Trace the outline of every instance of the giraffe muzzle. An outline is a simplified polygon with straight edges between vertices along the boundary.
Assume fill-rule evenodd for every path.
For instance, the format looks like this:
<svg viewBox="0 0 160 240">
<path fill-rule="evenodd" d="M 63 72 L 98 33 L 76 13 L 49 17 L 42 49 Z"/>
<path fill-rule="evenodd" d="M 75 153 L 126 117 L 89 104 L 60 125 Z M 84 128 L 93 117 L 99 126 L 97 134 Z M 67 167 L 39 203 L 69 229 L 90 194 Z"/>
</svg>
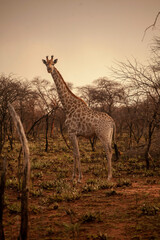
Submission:
<svg viewBox="0 0 160 240">
<path fill-rule="evenodd" d="M 52 68 L 49 68 L 47 69 L 49 74 L 50 73 L 52 72 Z"/>
</svg>

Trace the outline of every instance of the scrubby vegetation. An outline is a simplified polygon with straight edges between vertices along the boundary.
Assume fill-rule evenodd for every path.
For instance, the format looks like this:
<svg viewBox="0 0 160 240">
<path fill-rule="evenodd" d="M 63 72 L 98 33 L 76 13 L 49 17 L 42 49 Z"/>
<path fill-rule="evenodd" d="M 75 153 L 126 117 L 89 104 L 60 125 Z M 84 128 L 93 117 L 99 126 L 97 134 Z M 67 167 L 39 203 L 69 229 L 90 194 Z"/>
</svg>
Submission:
<svg viewBox="0 0 160 240">
<path fill-rule="evenodd" d="M 41 137 L 41 142 L 37 141 L 29 141 L 31 156 L 31 164 L 32 168 L 31 175 L 31 182 L 29 214 L 29 239 L 122 239 L 158 239 L 160 236 L 160 207 L 159 203 L 160 199 L 160 170 L 159 161 L 155 161 L 149 171 L 146 171 L 144 159 L 139 160 L 135 158 L 127 160 L 122 156 L 118 162 L 113 161 L 114 177 L 112 182 L 107 181 L 106 169 L 104 165 L 105 160 L 102 153 L 103 149 L 98 140 L 96 146 L 96 153 L 93 154 L 89 141 L 84 139 L 80 139 L 81 152 L 83 156 L 82 167 L 84 178 L 81 184 L 71 181 L 72 171 L 72 164 L 71 151 L 66 146 L 63 139 L 60 134 L 58 139 L 49 138 L 49 149 L 47 154 L 41 146 L 45 146 L 45 139 Z M 4 149 L 9 155 L 5 196 L 4 223 L 4 227 L 6 239 L 16 239 L 18 235 L 20 216 L 20 201 L 19 197 L 21 189 L 18 182 L 17 168 L 20 144 L 15 140 L 13 151 L 8 152 L 9 147 L 7 144 Z M 95 176 L 95 169 L 97 174 Z"/>
</svg>

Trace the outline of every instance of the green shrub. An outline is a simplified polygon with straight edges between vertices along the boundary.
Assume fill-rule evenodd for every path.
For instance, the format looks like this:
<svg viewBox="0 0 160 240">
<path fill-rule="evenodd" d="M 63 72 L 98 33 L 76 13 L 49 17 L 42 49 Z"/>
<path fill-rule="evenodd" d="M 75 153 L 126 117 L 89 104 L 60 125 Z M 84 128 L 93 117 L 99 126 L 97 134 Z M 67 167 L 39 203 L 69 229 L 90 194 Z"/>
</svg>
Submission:
<svg viewBox="0 0 160 240">
<path fill-rule="evenodd" d="M 105 197 L 108 197 L 118 195 L 118 193 L 114 190 L 109 190 L 111 191 L 107 191 L 105 195 L 107 196 Z"/>
<path fill-rule="evenodd" d="M 84 223 L 96 222 L 95 221 L 101 222 L 101 217 L 99 212 L 95 213 L 87 212 L 89 213 L 84 214 L 81 218 L 81 222 Z"/>
<path fill-rule="evenodd" d="M 140 208 L 141 212 L 140 215 L 143 216 L 141 215 L 153 216 L 160 212 L 160 207 L 158 206 L 157 206 L 150 204 L 142 204 L 144 205 Z"/>
<path fill-rule="evenodd" d="M 10 213 L 13 214 L 17 214 L 21 213 L 21 207 L 20 203 L 14 203 L 7 206 L 7 207 Z"/>
<path fill-rule="evenodd" d="M 43 190 L 41 189 L 37 189 L 33 190 L 33 188 L 30 192 L 30 194 L 34 197 L 39 197 L 43 196 Z"/>
<path fill-rule="evenodd" d="M 7 179 L 6 182 L 6 187 L 14 189 L 18 189 L 18 179 L 14 177 L 13 178 Z"/>
<path fill-rule="evenodd" d="M 107 234 L 98 233 L 97 235 L 93 235 L 89 238 L 92 240 L 107 240 L 108 239 Z"/>
<path fill-rule="evenodd" d="M 119 179 L 118 184 L 117 182 L 116 187 L 124 187 L 124 186 L 128 187 L 132 185 L 129 179 Z"/>
</svg>

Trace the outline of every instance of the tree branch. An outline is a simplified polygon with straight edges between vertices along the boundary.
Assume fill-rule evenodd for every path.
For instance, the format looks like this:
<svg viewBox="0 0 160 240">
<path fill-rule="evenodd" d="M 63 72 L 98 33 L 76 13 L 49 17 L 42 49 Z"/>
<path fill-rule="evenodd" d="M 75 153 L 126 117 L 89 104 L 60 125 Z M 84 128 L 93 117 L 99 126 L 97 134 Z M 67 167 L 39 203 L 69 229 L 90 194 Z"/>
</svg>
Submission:
<svg viewBox="0 0 160 240">
<path fill-rule="evenodd" d="M 155 27 L 157 20 L 160 14 L 160 12 L 158 12 L 158 13 L 153 24 L 152 24 L 145 29 L 142 40 L 143 41 L 147 31 L 148 31 L 148 29 Z"/>
</svg>

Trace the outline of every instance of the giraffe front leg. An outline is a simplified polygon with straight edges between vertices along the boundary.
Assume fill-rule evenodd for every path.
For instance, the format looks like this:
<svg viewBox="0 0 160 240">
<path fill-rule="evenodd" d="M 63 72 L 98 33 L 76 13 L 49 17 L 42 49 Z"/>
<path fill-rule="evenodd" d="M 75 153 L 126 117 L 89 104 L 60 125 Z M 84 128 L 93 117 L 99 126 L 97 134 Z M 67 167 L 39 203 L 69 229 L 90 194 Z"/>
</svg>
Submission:
<svg viewBox="0 0 160 240">
<path fill-rule="evenodd" d="M 80 183 L 82 178 L 81 165 L 80 158 L 80 154 L 77 159 L 78 167 L 79 174 L 78 181 Z"/>
<path fill-rule="evenodd" d="M 73 166 L 73 170 L 72 179 L 74 180 L 76 176 L 76 165 L 77 161 L 75 156 L 74 155 Z"/>
<path fill-rule="evenodd" d="M 69 136 L 72 144 L 73 146 L 74 163 L 73 170 L 73 179 L 75 178 L 76 172 L 76 163 L 78 167 L 79 176 L 78 179 L 78 182 L 81 182 L 82 176 L 81 168 L 80 157 L 78 142 L 77 137 L 75 134 L 70 134 Z"/>
</svg>

